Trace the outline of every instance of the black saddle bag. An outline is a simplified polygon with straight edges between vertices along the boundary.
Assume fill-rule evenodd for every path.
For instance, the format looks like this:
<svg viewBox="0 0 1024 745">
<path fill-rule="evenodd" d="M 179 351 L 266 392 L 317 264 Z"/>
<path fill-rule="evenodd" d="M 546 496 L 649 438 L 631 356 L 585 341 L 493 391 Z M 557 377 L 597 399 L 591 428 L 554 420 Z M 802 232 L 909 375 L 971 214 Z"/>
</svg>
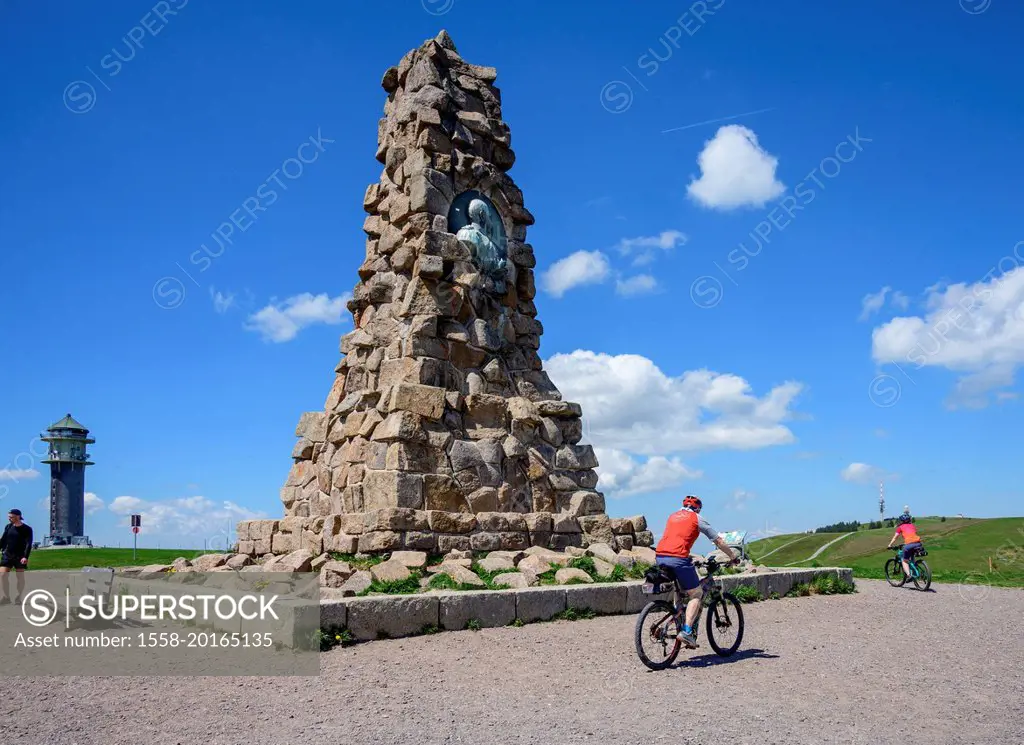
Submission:
<svg viewBox="0 0 1024 745">
<path fill-rule="evenodd" d="M 645 594 L 660 594 L 672 591 L 674 588 L 675 579 L 674 574 L 669 568 L 659 565 L 651 566 L 645 573 L 644 578 L 645 581 L 642 589 Z"/>
</svg>

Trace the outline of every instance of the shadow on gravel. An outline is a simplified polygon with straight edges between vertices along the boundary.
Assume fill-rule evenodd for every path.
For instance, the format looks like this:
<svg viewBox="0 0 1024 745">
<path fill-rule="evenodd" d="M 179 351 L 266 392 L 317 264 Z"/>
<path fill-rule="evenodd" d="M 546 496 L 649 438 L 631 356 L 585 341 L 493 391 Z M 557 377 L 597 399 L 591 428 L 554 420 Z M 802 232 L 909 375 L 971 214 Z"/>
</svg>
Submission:
<svg viewBox="0 0 1024 745">
<path fill-rule="evenodd" d="M 721 657 L 714 653 L 695 656 L 675 664 L 669 669 L 676 669 L 690 667 L 706 667 L 734 663 L 750 659 L 777 659 L 779 655 L 766 653 L 763 649 L 744 649 L 728 657 Z"/>
</svg>

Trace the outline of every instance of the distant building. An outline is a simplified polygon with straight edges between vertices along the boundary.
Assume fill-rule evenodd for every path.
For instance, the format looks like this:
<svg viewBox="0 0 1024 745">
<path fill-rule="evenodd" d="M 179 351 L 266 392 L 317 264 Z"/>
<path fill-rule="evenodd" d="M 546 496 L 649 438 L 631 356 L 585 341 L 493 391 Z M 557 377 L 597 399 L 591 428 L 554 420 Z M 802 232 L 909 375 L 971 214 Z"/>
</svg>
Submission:
<svg viewBox="0 0 1024 745">
<path fill-rule="evenodd" d="M 89 431 L 69 414 L 63 418 L 49 427 L 46 436 L 41 437 L 42 441 L 49 443 L 48 457 L 41 462 L 50 464 L 51 470 L 50 503 L 50 524 L 49 533 L 43 540 L 43 546 L 68 545 L 92 545 L 84 530 L 85 502 L 85 468 L 92 465 L 86 446 L 96 441 L 88 436 Z"/>
</svg>

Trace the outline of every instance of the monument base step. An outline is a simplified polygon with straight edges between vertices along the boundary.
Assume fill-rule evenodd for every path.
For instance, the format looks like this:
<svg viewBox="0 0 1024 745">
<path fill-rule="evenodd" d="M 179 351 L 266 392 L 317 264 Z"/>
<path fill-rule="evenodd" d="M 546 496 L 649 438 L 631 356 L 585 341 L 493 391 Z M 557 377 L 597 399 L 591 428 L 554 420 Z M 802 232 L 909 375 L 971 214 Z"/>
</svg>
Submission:
<svg viewBox="0 0 1024 745">
<path fill-rule="evenodd" d="M 520 550 L 536 545 L 561 551 L 570 546 L 584 548 L 593 543 L 606 543 L 615 549 L 652 546 L 654 541 L 644 517 L 610 518 L 605 514 L 482 512 L 477 514 L 402 508 L 390 508 L 358 513 L 337 514 L 318 517 L 288 517 L 281 519 L 238 522 L 238 553 L 254 557 L 285 554 L 304 548 L 315 554 L 330 552 L 346 554 L 391 552 L 397 550 L 416 550 L 431 553 L 446 553 L 453 550 L 471 551 Z"/>
</svg>

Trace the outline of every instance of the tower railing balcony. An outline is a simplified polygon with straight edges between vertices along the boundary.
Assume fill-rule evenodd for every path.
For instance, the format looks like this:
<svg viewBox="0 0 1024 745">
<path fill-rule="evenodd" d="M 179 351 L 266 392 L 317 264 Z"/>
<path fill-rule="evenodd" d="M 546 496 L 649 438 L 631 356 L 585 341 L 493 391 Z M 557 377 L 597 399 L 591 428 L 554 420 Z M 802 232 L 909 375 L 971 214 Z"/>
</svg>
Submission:
<svg viewBox="0 0 1024 745">
<path fill-rule="evenodd" d="M 45 463 L 58 463 L 62 462 L 79 463 L 91 463 L 91 453 L 77 454 L 63 454 L 50 452 L 45 459 L 40 462 Z"/>
<path fill-rule="evenodd" d="M 64 440 L 71 440 L 82 441 L 90 443 L 95 442 L 95 440 L 82 431 L 61 429 L 49 431 L 45 434 L 40 435 L 41 441 Z"/>
</svg>

